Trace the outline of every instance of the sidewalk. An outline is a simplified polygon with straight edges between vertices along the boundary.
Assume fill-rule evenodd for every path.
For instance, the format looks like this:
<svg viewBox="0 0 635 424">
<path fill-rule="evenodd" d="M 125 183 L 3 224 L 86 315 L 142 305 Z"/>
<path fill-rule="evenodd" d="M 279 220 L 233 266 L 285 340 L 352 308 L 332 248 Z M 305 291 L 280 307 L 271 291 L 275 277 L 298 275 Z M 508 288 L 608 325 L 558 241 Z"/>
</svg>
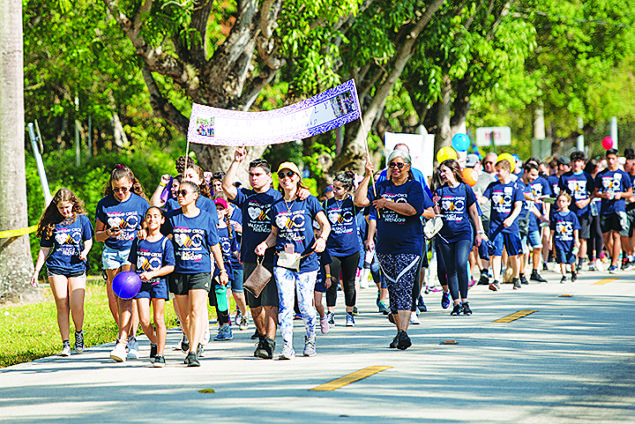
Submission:
<svg viewBox="0 0 635 424">
<path fill-rule="evenodd" d="M 267 361 L 253 358 L 252 326 L 247 332 L 235 330 L 232 342 L 211 342 L 199 368 L 187 368 L 183 363 L 184 353 L 172 349 L 180 339 L 177 330 L 169 331 L 165 370 L 151 368 L 148 340 L 139 338 L 142 359 L 119 364 L 108 359 L 112 344 L 89 348 L 85 353 L 68 358 L 50 357 L 0 370 L 0 422 L 139 422 L 191 421 L 240 423 L 357 422 L 405 423 L 418 422 L 635 422 L 635 328 L 632 324 L 635 272 L 616 274 L 582 272 L 578 282 L 561 285 L 558 273 L 546 272 L 549 284 L 530 284 L 515 292 L 508 283 L 498 292 L 490 292 L 486 286 L 475 286 L 470 292 L 471 317 L 452 317 L 440 305 L 440 292 L 424 295 L 429 312 L 420 315 L 421 325 L 409 328 L 413 346 L 404 352 L 387 348 L 396 330 L 375 308 L 376 289 L 362 289 L 358 302 L 360 313 L 353 328 L 338 326 L 326 335 L 318 335 L 317 357 Z M 315 387 L 372 365 L 392 367 L 331 392 L 309 391 Z M 521 310 L 537 311 L 507 324 L 492 322 Z M 295 347 L 301 352 L 303 333 L 302 321 L 295 321 Z M 343 305 L 338 305 L 337 322 L 344 323 Z M 456 344 L 439 344 L 450 339 Z M 282 347 L 279 336 L 277 354 Z M 210 388 L 214 393 L 198 392 Z"/>
</svg>

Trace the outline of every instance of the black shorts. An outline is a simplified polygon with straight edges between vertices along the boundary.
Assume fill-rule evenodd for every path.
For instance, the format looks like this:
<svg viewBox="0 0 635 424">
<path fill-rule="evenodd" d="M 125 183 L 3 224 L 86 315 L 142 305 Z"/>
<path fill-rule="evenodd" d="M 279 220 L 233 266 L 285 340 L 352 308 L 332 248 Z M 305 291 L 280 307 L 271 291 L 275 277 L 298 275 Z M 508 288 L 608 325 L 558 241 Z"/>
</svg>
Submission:
<svg viewBox="0 0 635 424">
<path fill-rule="evenodd" d="M 625 219 L 625 226 L 621 232 L 620 235 L 627 237 L 633 237 L 633 230 L 635 226 L 635 208 L 630 208 L 627 205 L 627 210 L 625 213 L 626 218 Z"/>
<path fill-rule="evenodd" d="M 578 216 L 579 223 L 581 228 L 579 231 L 579 239 L 585 239 L 585 240 L 590 238 L 590 218 L 588 214 L 587 212 L 587 214 L 580 216 Z"/>
<path fill-rule="evenodd" d="M 86 274 L 86 270 L 78 270 L 72 271 L 60 269 L 52 268 L 47 268 L 47 273 L 48 277 L 59 276 L 63 276 L 67 278 L 75 278 L 79 277 L 87 275 Z"/>
<path fill-rule="evenodd" d="M 173 273 L 169 283 L 170 288 L 170 292 L 176 295 L 188 295 L 190 290 L 198 289 L 202 289 L 209 292 L 211 287 L 211 273 L 195 273 L 191 274 Z"/>
<path fill-rule="evenodd" d="M 263 289 L 259 297 L 256 297 L 246 289 L 245 292 L 247 303 L 250 308 L 256 308 L 264 306 L 270 306 L 279 307 L 278 288 L 273 274 L 273 263 L 263 263 L 263 266 L 272 273 L 271 279 Z M 255 269 L 257 264 L 254 262 L 243 262 L 243 283 L 246 281 Z"/>
<path fill-rule="evenodd" d="M 613 212 L 615 213 L 600 215 L 600 222 L 601 230 L 603 234 L 613 231 L 620 232 L 626 228 L 626 212 Z"/>
</svg>

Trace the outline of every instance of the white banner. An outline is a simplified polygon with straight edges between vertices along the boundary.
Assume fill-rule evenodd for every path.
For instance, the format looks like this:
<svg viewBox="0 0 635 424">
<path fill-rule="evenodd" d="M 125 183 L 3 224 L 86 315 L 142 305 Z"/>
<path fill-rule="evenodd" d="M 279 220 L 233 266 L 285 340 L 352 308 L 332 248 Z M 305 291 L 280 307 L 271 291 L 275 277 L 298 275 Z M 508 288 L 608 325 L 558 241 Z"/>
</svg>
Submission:
<svg viewBox="0 0 635 424">
<path fill-rule="evenodd" d="M 337 128 L 360 117 L 360 107 L 353 79 L 342 84 L 301 102 L 279 109 L 263 112 L 243 112 L 209 107 L 197 104 L 193 104 L 188 131 L 188 141 L 192 143 L 235 146 L 248 145 L 253 146 L 288 142 L 314 136 Z"/>
<path fill-rule="evenodd" d="M 430 134 L 416 134 L 394 133 L 386 132 L 384 141 L 386 150 L 386 159 L 397 144 L 403 144 L 407 145 L 410 151 L 412 166 L 422 171 L 423 175 L 427 177 L 433 175 L 434 147 L 434 135 Z"/>
<path fill-rule="evenodd" d="M 477 146 L 490 146 L 492 143 L 496 146 L 511 145 L 511 131 L 510 127 L 481 127 L 476 129 L 476 138 Z"/>
</svg>

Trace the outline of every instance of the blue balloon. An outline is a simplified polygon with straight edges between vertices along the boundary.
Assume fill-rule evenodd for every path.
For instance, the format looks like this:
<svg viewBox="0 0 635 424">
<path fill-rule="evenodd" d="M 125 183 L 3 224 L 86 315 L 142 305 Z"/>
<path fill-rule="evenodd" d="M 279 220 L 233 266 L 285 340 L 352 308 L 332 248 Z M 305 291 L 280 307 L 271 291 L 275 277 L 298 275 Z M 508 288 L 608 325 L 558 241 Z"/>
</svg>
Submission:
<svg viewBox="0 0 635 424">
<path fill-rule="evenodd" d="M 459 152 L 463 152 L 467 151 L 470 146 L 470 140 L 469 138 L 466 134 L 458 133 L 453 136 L 452 141 L 452 146 L 455 150 Z"/>
<path fill-rule="evenodd" d="M 117 274 L 113 280 L 112 287 L 115 294 L 119 297 L 123 299 L 131 299 L 135 297 L 139 292 L 142 284 L 140 277 L 134 272 L 130 271 L 124 271 Z"/>
</svg>

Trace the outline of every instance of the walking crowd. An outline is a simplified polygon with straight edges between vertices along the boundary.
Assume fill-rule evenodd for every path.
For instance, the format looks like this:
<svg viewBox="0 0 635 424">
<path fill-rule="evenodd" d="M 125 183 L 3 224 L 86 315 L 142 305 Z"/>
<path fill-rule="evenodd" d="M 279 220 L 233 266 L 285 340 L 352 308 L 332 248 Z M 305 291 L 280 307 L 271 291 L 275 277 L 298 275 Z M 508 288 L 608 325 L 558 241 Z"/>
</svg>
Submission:
<svg viewBox="0 0 635 424">
<path fill-rule="evenodd" d="M 288 360 L 296 356 L 293 340 L 293 319 L 304 320 L 303 356 L 317 355 L 316 333 L 327 334 L 336 322 L 355 327 L 358 289 L 371 277 L 377 287 L 377 307 L 397 329 L 389 347 L 404 350 L 410 347 L 409 326 L 419 324 L 418 314 L 427 310 L 421 292 L 441 292 L 441 306 L 453 316 L 469 316 L 474 313 L 468 300 L 469 288 L 479 283 L 494 291 L 504 290 L 503 282 L 518 290 L 530 282 L 547 283 L 541 273 L 551 267 L 561 272 L 561 283 L 575 282 L 580 272 L 605 269 L 612 274 L 635 267 L 635 199 L 632 186 L 635 179 L 635 152 L 628 148 L 620 158 L 616 149 L 608 149 L 604 158 L 587 160 L 579 150 L 546 163 L 532 157 L 525 161 L 489 152 L 482 160 L 472 153 L 462 160 L 448 159 L 439 164 L 430 182 L 413 166 L 407 145 L 398 145 L 388 156 L 387 168 L 376 172 L 369 160 L 362 177 L 348 171 L 338 173 L 322 200 L 311 195 L 296 164 L 285 161 L 278 166 L 279 189 L 274 189 L 270 164 L 261 158 L 248 163 L 250 189 L 235 182 L 247 155 L 245 147 L 237 149 L 227 172 L 207 173 L 184 156 L 176 161 L 177 176 L 164 175 L 149 201 L 131 169 L 120 164 L 114 168 L 95 213 L 94 230 L 81 201 L 69 189 L 60 189 L 42 214 L 36 233 L 41 240 L 31 284 L 36 285 L 44 263 L 57 307 L 57 320 L 63 344 L 60 356 L 71 356 L 69 315 L 74 322 L 75 353 L 84 351 L 83 329 L 87 258 L 94 241 L 103 242 L 102 261 L 110 310 L 119 330 L 117 342 L 109 357 L 118 362 L 140 357 L 136 337 L 139 325 L 151 344 L 150 358 L 154 367 L 165 367 L 166 326 L 163 313 L 170 298 L 184 334 L 179 346 L 185 354 L 184 364 L 197 368 L 211 337 L 207 304 L 215 307 L 218 328 L 214 341 L 232 341 L 233 329 L 246 330 L 253 321 L 256 358 L 273 359 L 276 353 L 276 334 L 279 326 L 282 342 L 277 357 Z M 137 273 L 143 284 L 134 299 L 120 298 L 112 287 L 117 275 L 125 270 Z M 338 290 L 344 295 L 344 319 L 336 318 Z M 230 296 L 236 305 L 235 315 L 230 310 Z"/>
</svg>

